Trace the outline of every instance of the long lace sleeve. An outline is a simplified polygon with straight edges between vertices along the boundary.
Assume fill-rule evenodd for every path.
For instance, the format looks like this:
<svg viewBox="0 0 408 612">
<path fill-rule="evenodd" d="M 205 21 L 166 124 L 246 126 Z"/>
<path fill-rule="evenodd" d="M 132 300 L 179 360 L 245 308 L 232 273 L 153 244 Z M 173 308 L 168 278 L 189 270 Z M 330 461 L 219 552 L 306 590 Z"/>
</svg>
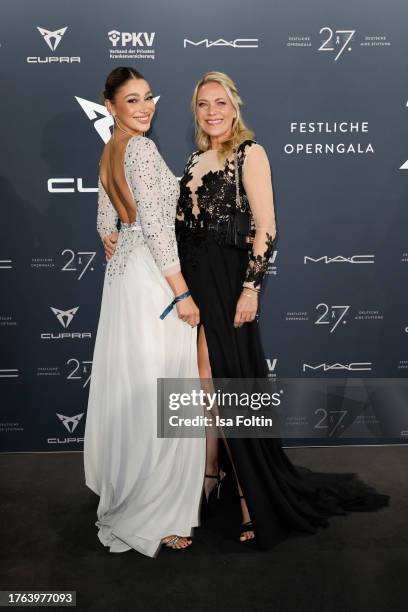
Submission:
<svg viewBox="0 0 408 612">
<path fill-rule="evenodd" d="M 255 227 L 254 241 L 249 256 L 249 260 L 245 277 L 244 286 L 255 288 L 259 288 L 262 282 L 269 261 L 273 251 L 273 244 L 276 234 L 276 226 L 270 165 L 264 148 L 258 144 L 253 144 L 244 159 L 242 180 L 253 216 Z"/>
<path fill-rule="evenodd" d="M 165 277 L 170 276 L 180 271 L 180 267 L 174 225 L 175 206 L 172 210 L 173 219 L 164 211 L 164 202 L 170 195 L 163 192 L 167 185 L 166 181 L 161 180 L 163 170 L 166 166 L 153 141 L 144 137 L 135 137 L 132 142 L 130 149 L 130 169 L 131 185 L 143 234 L 152 255 L 160 271 Z"/>
<path fill-rule="evenodd" d="M 112 204 L 102 184 L 100 177 L 98 179 L 98 199 L 97 222 L 97 230 L 102 240 L 110 234 L 117 231 L 118 216 L 116 210 Z"/>
</svg>

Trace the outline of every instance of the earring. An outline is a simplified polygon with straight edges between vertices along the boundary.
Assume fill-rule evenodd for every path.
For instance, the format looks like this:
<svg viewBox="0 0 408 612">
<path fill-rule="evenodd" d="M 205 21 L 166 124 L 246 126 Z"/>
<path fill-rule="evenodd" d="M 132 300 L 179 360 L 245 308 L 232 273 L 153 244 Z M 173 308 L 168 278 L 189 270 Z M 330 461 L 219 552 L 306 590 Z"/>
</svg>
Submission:
<svg viewBox="0 0 408 612">
<path fill-rule="evenodd" d="M 114 120 L 115 124 L 122 133 L 124 133 L 132 135 L 129 131 L 125 129 L 121 126 L 119 121 L 116 116 L 115 114 L 114 116 Z"/>
</svg>

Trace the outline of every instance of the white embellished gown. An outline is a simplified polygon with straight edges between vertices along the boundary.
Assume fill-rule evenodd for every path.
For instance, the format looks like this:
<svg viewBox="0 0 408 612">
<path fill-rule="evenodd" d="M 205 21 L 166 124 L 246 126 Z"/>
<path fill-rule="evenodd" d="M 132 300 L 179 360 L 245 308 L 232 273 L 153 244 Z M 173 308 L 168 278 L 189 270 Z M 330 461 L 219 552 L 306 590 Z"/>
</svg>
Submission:
<svg viewBox="0 0 408 612">
<path fill-rule="evenodd" d="M 115 253 L 106 266 L 100 315 L 94 351 L 84 442 L 84 465 L 86 485 L 100 496 L 96 524 L 100 541 L 112 552 L 123 552 L 132 548 L 152 558 L 159 551 L 161 538 L 173 534 L 188 536 L 199 523 L 199 510 L 205 467 L 205 438 L 157 438 L 157 417 L 156 392 L 157 378 L 198 378 L 196 338 L 197 331 L 178 318 L 175 307 L 163 321 L 158 317 L 174 297 L 165 277 L 180 270 L 174 226 L 179 184 L 150 139 L 139 136 L 130 138 L 126 146 L 124 161 L 125 177 L 136 204 L 137 216 L 135 223 L 121 225 Z M 116 230 L 117 214 L 99 179 L 99 186 L 97 230 L 102 238 Z"/>
</svg>

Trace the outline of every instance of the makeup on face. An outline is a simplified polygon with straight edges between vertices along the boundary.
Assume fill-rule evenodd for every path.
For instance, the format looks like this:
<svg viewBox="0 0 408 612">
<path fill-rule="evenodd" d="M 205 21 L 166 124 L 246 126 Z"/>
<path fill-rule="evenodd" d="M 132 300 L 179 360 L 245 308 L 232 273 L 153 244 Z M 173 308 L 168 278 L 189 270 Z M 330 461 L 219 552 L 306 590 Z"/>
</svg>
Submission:
<svg viewBox="0 0 408 612">
<path fill-rule="evenodd" d="M 129 79 L 117 92 L 112 108 L 113 113 L 117 115 L 118 119 L 130 130 L 137 132 L 143 132 L 148 130 L 155 111 L 155 105 L 153 95 L 147 82 L 143 79 Z"/>
<path fill-rule="evenodd" d="M 198 124 L 211 138 L 221 141 L 223 138 L 227 138 L 232 126 L 233 121 L 236 115 L 236 111 L 224 87 L 220 83 L 210 82 L 201 86 L 197 98 L 197 103 L 196 112 Z"/>
</svg>

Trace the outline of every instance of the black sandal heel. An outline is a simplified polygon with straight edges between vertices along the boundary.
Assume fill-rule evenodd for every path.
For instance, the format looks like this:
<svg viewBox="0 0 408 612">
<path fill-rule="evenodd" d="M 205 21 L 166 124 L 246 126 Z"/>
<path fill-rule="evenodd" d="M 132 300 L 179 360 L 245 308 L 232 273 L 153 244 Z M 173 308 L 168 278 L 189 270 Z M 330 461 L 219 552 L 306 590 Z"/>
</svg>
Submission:
<svg viewBox="0 0 408 612">
<path fill-rule="evenodd" d="M 206 498 L 207 503 L 208 503 L 213 492 L 215 489 L 217 493 L 216 497 L 218 501 L 220 497 L 220 489 L 222 481 L 226 475 L 222 470 L 219 470 L 217 475 L 205 474 L 205 478 L 209 478 L 216 479 L 217 481 L 216 485 L 211 489 L 208 495 Z"/>
<path fill-rule="evenodd" d="M 245 540 L 241 540 L 241 538 L 239 538 L 240 543 L 244 543 L 252 541 L 255 539 L 255 535 L 254 526 L 252 520 L 251 520 L 244 523 L 241 523 L 240 528 L 240 536 L 244 533 L 249 531 L 253 531 L 254 535 L 254 536 L 250 538 L 246 538 Z M 240 500 L 241 499 L 245 499 L 244 495 L 239 495 Z"/>
</svg>

